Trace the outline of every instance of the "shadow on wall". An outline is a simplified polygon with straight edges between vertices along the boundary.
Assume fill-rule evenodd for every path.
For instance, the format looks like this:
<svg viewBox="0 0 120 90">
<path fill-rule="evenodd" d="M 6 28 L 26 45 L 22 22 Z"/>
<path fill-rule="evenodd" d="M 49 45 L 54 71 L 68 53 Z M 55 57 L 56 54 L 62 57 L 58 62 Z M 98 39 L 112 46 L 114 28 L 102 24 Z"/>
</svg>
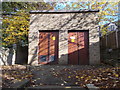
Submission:
<svg viewBox="0 0 120 90">
<path fill-rule="evenodd" d="M 65 60 L 66 62 L 65 57 L 68 57 L 68 62 L 66 63 L 73 65 L 79 65 L 77 64 L 82 65 L 86 65 L 90 64 L 89 59 L 89 54 L 90 54 L 93 59 L 91 60 L 94 60 L 90 63 L 95 64 L 99 64 L 100 63 L 99 59 L 100 59 L 99 55 L 100 57 L 99 46 L 99 42 L 97 42 L 92 44 L 86 48 L 82 48 L 78 50 L 79 49 L 75 50 L 74 51 L 74 47 L 68 47 L 73 50 L 73 51 L 67 54 L 62 54 L 60 58 L 58 59 L 64 61 Z M 93 51 L 91 52 L 93 53 L 89 53 L 89 49 L 88 47 L 92 48 Z M 52 61 L 54 62 L 50 62 L 46 63 L 51 65 L 56 63 L 53 63 L 56 61 Z M 32 64 L 32 63 L 33 62 L 29 63 Z M 72 43 L 75 44 L 77 43 Z M 36 57 L 35 55 L 34 57 Z M 33 57 L 32 59 L 34 59 Z M 44 64 L 46 64 L 45 62 Z"/>
<path fill-rule="evenodd" d="M 89 53 L 89 50 L 87 50 L 84 48 L 82 48 L 78 50 L 76 50 L 70 53 L 66 54 L 62 54 L 60 58 L 59 59 L 63 61 L 66 60 L 63 58 L 68 57 L 68 62 L 67 63 L 71 65 L 85 65 L 94 64 L 98 64 L 102 61 L 98 61 L 100 60 L 100 56 L 99 58 L 100 54 L 99 50 L 98 44 L 99 46 L 99 42 L 98 42 L 91 44 L 89 47 L 89 48 L 93 48 L 92 53 Z M 94 61 L 90 62 L 89 54 L 90 56 L 91 54 L 91 58 L 94 58 L 92 60 Z M 98 47 L 97 49 L 96 47 L 97 47 Z"/>
<path fill-rule="evenodd" d="M 85 65 L 83 64 L 87 64 L 90 63 L 86 60 L 81 59 L 84 58 L 85 58 L 85 54 L 84 51 L 83 53 L 84 49 L 83 47 L 82 49 L 74 51 L 74 52 L 67 54 L 62 55 L 59 59 L 62 60 L 64 60 L 64 57 L 67 57 L 68 55 L 68 57 L 77 55 L 78 53 L 80 57 L 79 58 L 80 61 L 77 60 L 77 57 L 72 58 L 74 59 L 70 58 L 68 59 L 71 59 L 69 63 L 69 64 L 73 64 L 71 63 L 76 64 L 77 63 L 81 64 Z M 16 59 L 15 63 L 18 64 L 27 64 L 27 63 L 28 57 L 27 59 L 28 54 L 26 52 L 28 51 L 28 47 L 21 47 L 19 46 L 17 50 L 18 50 L 16 53 Z M 13 48 L 10 48 L 9 53 L 7 57 L 7 64 L 5 62 L 2 57 L 1 59 L 4 64 L 5 65 L 12 65 L 12 60 L 14 52 L 12 51 L 14 51 Z M 34 61 L 33 62 L 34 58 L 38 57 L 37 56 L 37 47 L 35 47 L 35 51 L 33 56 L 31 60 L 32 60 L 30 63 L 31 65 Z M 95 48 L 95 46 L 98 46 L 99 42 L 95 43 L 92 43 L 94 44 L 90 45 L 91 48 Z M 91 52 L 92 56 L 94 56 L 98 54 L 99 54 L 99 52 L 97 53 L 92 53 Z M 96 57 L 95 59 L 97 59 Z"/>
<path fill-rule="evenodd" d="M 68 59 L 67 64 L 72 65 L 89 65 L 89 57 L 88 53 L 85 53 L 85 48 L 81 48 L 83 49 L 77 50 L 76 51 L 66 54 L 62 55 L 60 59 L 59 57 L 60 60 L 64 60 L 64 57 L 68 57 Z M 83 52 L 82 53 L 82 51 L 83 51 Z"/>
<path fill-rule="evenodd" d="M 63 61 L 65 60 L 65 57 L 68 57 L 68 59 L 67 63 L 69 65 L 89 65 L 90 64 L 89 57 L 89 51 L 84 48 L 82 48 L 82 49 L 74 51 L 74 52 L 66 54 L 62 54 L 60 58 L 59 59 Z M 92 53 L 92 57 L 96 56 L 98 57 L 92 59 L 94 60 L 90 63 L 95 64 L 99 64 L 100 63 L 98 55 L 101 54 L 99 52 L 97 53 Z M 49 62 L 46 64 L 45 62 L 45 65 L 55 65 L 54 61 L 55 62 L 54 60 L 53 62 Z M 89 46 L 92 47 L 93 47 L 93 48 L 100 43 L 99 42 L 95 43 Z M 66 64 L 62 64 L 62 65 L 66 65 Z M 56 64 L 58 64 L 57 62 Z M 59 60 L 58 61 L 59 63 Z"/>
<path fill-rule="evenodd" d="M 71 63 L 76 64 L 78 63 L 83 65 L 88 64 L 89 64 L 88 58 L 89 60 L 89 56 L 90 54 L 93 58 L 93 63 L 100 63 L 98 62 L 100 61 L 96 62 L 97 60 L 95 59 L 99 59 L 100 52 L 99 51 L 99 42 L 97 42 L 92 44 L 88 47 L 91 48 L 92 48 L 92 53 L 88 53 L 90 52 L 84 49 L 86 48 L 83 48 L 79 50 L 77 50 L 71 53 L 67 54 L 60 55 L 62 56 L 58 59 L 63 60 L 64 60 L 64 58 L 68 56 L 70 60 L 71 61 L 67 63 L 71 64 L 73 64 Z M 35 47 L 35 51 L 33 57 L 31 59 L 30 65 L 33 63 L 35 58 L 37 57 L 38 59 L 37 54 L 37 47 Z M 76 54 L 80 54 L 79 55 L 78 59 L 80 60 L 75 60 L 78 58 L 74 56 L 78 55 Z M 51 62 L 48 64 L 53 64 Z M 73 57 L 74 58 L 71 57 L 72 55 Z"/>
<path fill-rule="evenodd" d="M 85 27 L 90 27 L 88 26 L 92 23 L 96 25 L 98 25 L 98 21 L 95 21 L 93 16 L 93 18 L 91 17 L 89 15 L 92 13 L 82 13 L 82 14 L 79 18 L 79 15 L 77 19 L 80 19 L 75 23 L 73 24 L 76 24 L 76 27 L 74 26 L 72 26 L 76 28 L 73 29 L 77 28 L 81 28 L 87 26 Z M 55 23 L 60 25 L 56 28 L 52 27 L 49 27 L 54 30 L 57 29 L 55 30 L 60 30 L 64 27 L 71 23 L 72 21 L 72 20 L 76 19 L 76 18 L 78 14 L 79 13 L 75 13 L 71 18 L 67 19 L 67 21 L 65 22 L 61 22 L 61 21 L 59 22 L 55 21 L 57 22 Z M 43 14 L 38 16 L 36 15 L 32 15 L 32 21 L 30 23 L 31 26 L 33 23 L 37 23 L 33 26 L 31 27 L 34 28 L 35 28 L 40 26 L 39 23 L 38 23 L 41 18 L 45 18 L 44 15 L 45 14 Z M 46 26 L 51 26 L 52 23 L 50 22 L 51 23 L 47 23 L 49 22 L 45 23 L 45 26 L 43 24 L 42 27 L 45 27 L 46 28 Z M 89 16 L 91 20 L 92 21 L 88 20 L 87 21 L 87 17 Z M 71 27 L 68 27 L 69 30 Z"/>
<path fill-rule="evenodd" d="M 91 23 L 98 24 L 98 23 L 96 20 L 95 22 L 92 20 L 88 22 L 86 19 L 87 16 L 90 16 L 88 15 L 92 13 L 86 13 L 88 14 L 83 13 L 81 17 L 83 17 L 79 19 L 81 20 L 78 20 L 79 25 L 75 27 L 75 29 L 74 30 L 78 28 L 81 28 L 86 26 L 86 27 L 90 25 Z M 57 30 L 61 30 L 62 28 L 67 26 L 67 24 L 71 23 L 72 19 L 73 21 L 77 15 L 78 14 L 73 15 L 70 19 L 67 19 L 69 20 L 61 25 L 59 25 L 61 26 L 57 28 Z M 98 54 L 100 54 L 99 50 L 97 49 L 100 47 L 98 46 L 99 42 L 98 42 L 96 43 L 91 44 L 91 46 L 88 46 L 94 49 L 92 50 L 97 50 L 99 51 L 97 52 L 99 53 L 94 53 L 94 52 L 90 54 L 89 55 L 93 54 L 92 55 L 92 57 L 93 57 Z M 31 25 L 35 22 L 37 23 L 32 27 L 34 28 L 38 27 L 38 23 L 36 21 L 40 19 L 38 18 L 42 18 L 43 15 L 42 15 L 38 17 L 34 15 L 33 18 L 33 19 L 30 24 Z M 34 54 L 32 56 L 30 64 L 32 64 L 33 63 L 35 58 L 37 57 L 38 59 L 37 54 L 37 46 L 33 49 L 35 49 Z M 95 39 L 93 38 L 98 38 L 98 35 L 94 34 L 93 35 L 89 35 L 91 36 L 88 38 Z M 31 36 L 34 37 L 29 39 L 31 39 L 29 43 L 31 43 L 31 41 L 33 41 L 38 37 L 35 36 Z M 65 56 L 68 56 L 66 55 L 62 55 L 60 58 L 61 60 L 64 59 Z M 61 42 L 66 41 L 66 39 L 65 37 L 62 41 L 61 39 Z M 91 27 L 91 29 L 94 28 L 95 30 L 95 27 Z M 90 33 L 94 33 L 94 29 L 93 32 L 91 31 L 92 32 Z M 95 49 L 97 46 L 98 48 L 96 49 Z M 71 27 L 67 28 L 70 29 L 70 28 Z M 53 29 L 55 30 L 54 27 Z M 78 52 L 77 50 L 76 52 Z M 84 22 L 81 22 L 82 21 Z M 81 51 L 82 53 L 82 50 Z"/>
<path fill-rule="evenodd" d="M 35 58 L 37 57 L 38 59 L 37 55 L 38 57 L 37 53 L 38 55 L 37 50 L 37 46 L 33 49 L 35 49 L 34 53 L 29 63 L 30 66 L 34 61 Z"/>
</svg>

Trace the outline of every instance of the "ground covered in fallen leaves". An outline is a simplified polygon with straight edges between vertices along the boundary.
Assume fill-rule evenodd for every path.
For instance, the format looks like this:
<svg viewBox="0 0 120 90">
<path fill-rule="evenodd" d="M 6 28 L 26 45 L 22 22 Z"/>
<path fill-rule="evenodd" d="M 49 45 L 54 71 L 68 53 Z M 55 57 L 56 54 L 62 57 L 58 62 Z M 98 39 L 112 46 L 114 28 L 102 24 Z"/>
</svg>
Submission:
<svg viewBox="0 0 120 90">
<path fill-rule="evenodd" d="M 86 87 L 86 84 L 93 84 L 98 87 L 101 88 L 120 88 L 120 67 L 91 67 L 93 68 L 84 69 L 80 70 L 82 69 L 79 70 L 79 69 L 74 70 L 70 69 L 64 69 L 59 71 L 55 73 L 52 74 L 59 78 L 60 77 L 62 77 L 63 81 L 64 79 L 64 84 L 69 85 L 75 85 L 79 86 L 78 85 L 82 87 Z"/>
<path fill-rule="evenodd" d="M 31 79 L 32 75 L 33 76 L 31 72 L 28 70 L 26 66 L 20 65 L 14 65 L 10 66 L 2 66 L 2 87 L 6 87 L 5 88 L 7 87 L 8 88 L 13 84 L 17 82 L 21 81 L 25 79 Z"/>
<path fill-rule="evenodd" d="M 31 86 L 36 85 L 34 86 L 39 86 L 40 84 L 36 83 L 32 82 L 34 81 L 38 81 L 35 79 L 38 79 L 39 75 L 41 75 L 39 79 L 45 77 L 49 76 L 48 78 L 50 78 L 51 76 L 51 83 L 52 81 L 52 79 L 55 78 L 62 80 L 61 86 L 76 86 L 85 87 L 86 89 L 86 84 L 93 84 L 98 87 L 101 88 L 120 88 L 120 66 L 115 67 L 106 65 L 89 66 L 85 65 L 81 66 L 76 66 L 70 65 L 66 66 L 50 65 L 40 66 L 29 68 L 31 67 L 30 65 L 28 69 L 26 66 L 21 65 L 19 66 L 3 66 L 2 69 L 2 83 L 3 87 L 8 87 L 12 84 L 18 81 L 20 81 L 24 79 L 31 79 Z M 47 78 L 44 79 L 41 79 L 41 81 L 45 80 L 45 82 L 41 83 L 42 84 L 41 85 L 45 85 L 47 83 Z M 38 74 L 37 78 L 36 75 L 36 74 Z M 49 81 L 50 83 L 50 80 L 48 79 Z"/>
</svg>

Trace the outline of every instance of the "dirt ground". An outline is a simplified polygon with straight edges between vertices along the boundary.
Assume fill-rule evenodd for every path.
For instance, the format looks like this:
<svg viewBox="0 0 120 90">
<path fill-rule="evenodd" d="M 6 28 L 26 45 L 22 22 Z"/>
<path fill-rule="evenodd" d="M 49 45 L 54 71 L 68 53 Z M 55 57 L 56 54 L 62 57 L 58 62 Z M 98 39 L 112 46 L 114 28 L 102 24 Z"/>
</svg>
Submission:
<svg viewBox="0 0 120 90">
<path fill-rule="evenodd" d="M 86 87 L 86 84 L 93 84 L 98 87 L 101 88 L 120 88 L 120 67 L 115 67 L 107 65 L 102 64 L 100 65 L 93 65 L 95 66 L 89 65 L 65 65 L 51 65 L 33 66 L 16 65 L 10 66 L 2 66 L 2 83 L 3 87 L 10 87 L 11 85 L 12 84 L 18 81 L 20 81 L 24 79 L 30 79 L 31 82 L 30 82 L 29 86 L 33 87 L 47 85 L 51 85 L 68 86 L 75 86 Z"/>
</svg>

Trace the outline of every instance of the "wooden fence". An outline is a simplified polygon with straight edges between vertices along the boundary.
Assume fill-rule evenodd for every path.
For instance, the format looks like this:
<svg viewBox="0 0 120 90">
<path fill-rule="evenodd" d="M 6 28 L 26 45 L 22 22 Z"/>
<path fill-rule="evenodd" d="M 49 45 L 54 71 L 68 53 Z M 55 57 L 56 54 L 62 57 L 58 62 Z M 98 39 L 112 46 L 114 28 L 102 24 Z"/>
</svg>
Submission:
<svg viewBox="0 0 120 90">
<path fill-rule="evenodd" d="M 120 31 L 113 31 L 115 32 L 108 33 L 108 34 L 101 37 L 100 38 L 100 43 L 101 49 L 118 49 L 119 48 L 120 50 Z"/>
</svg>

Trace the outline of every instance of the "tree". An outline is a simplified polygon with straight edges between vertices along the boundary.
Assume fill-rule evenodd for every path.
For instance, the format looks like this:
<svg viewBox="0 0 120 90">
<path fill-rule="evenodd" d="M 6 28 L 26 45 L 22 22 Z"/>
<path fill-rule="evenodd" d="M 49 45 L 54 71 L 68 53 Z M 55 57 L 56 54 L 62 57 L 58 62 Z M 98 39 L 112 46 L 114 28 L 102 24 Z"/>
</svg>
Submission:
<svg viewBox="0 0 120 90">
<path fill-rule="evenodd" d="M 35 3 L 31 2 L 30 3 L 28 2 L 3 2 L 2 4 L 3 12 L 2 17 L 3 15 L 3 22 L 1 32 L 2 30 L 2 47 L 4 48 L 0 48 L 3 50 L 1 55 L 1 52 L 0 55 L 1 59 L 3 63 L 3 64 L 10 65 L 12 64 L 12 61 L 14 61 L 13 56 L 14 54 L 16 57 L 15 56 L 15 61 L 17 60 L 17 55 L 19 55 L 14 53 L 18 52 L 18 48 L 22 46 L 28 45 L 28 39 L 29 23 L 29 17 L 30 19 L 29 11 L 32 10 L 42 10 L 46 9 L 47 10 L 52 9 L 52 6 L 50 4 L 43 2 L 36 3 L 35 1 Z M 2 57 L 7 57 L 5 58 Z M 17 45 L 17 49 L 16 47 Z M 6 52 L 7 50 L 7 54 Z"/>
<path fill-rule="evenodd" d="M 29 27 L 29 11 L 32 10 L 45 10 L 43 9 L 47 10 L 52 9 L 54 8 L 48 3 L 42 2 L 35 3 L 35 2 L 33 3 L 29 2 L 31 3 L 27 2 L 3 2 L 2 6 L 3 8 L 3 28 L 2 32 L 3 34 L 2 41 L 2 45 L 5 47 L 10 47 L 14 44 L 25 45 L 27 45 L 28 41 L 27 39 L 28 35 Z"/>
<path fill-rule="evenodd" d="M 5 26 L 2 26 L 6 28 L 3 28 L 3 46 L 10 46 L 14 44 L 16 44 L 23 45 L 24 43 L 24 45 L 27 44 L 27 40 L 29 27 L 29 14 L 27 13 L 24 12 L 26 11 L 21 10 L 17 12 L 15 16 L 12 16 L 14 15 L 7 17 L 9 16 L 5 17 L 4 17 L 3 21 L 3 25 Z"/>
</svg>

